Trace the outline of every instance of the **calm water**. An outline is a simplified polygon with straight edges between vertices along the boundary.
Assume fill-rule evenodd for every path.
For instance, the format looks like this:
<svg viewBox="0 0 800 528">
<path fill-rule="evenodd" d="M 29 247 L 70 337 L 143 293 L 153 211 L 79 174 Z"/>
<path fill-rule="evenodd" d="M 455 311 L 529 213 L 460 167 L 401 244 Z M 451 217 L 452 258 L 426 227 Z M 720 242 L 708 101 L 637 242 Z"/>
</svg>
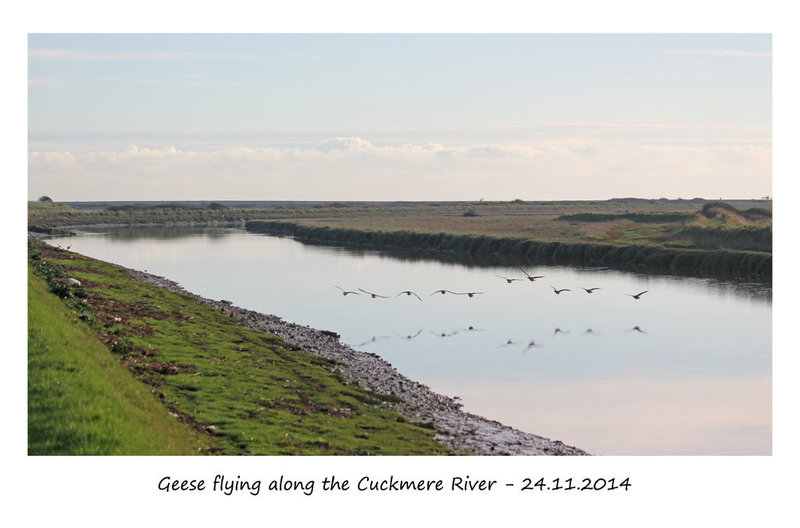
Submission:
<svg viewBox="0 0 800 528">
<path fill-rule="evenodd" d="M 172 278 L 191 291 L 316 328 L 336 331 L 352 347 L 380 354 L 401 372 L 444 394 L 461 397 L 468 411 L 599 454 L 771 454 L 771 288 L 698 279 L 642 275 L 612 271 L 542 266 L 526 270 L 545 279 L 507 283 L 496 275 L 523 278 L 520 269 L 401 258 L 376 252 L 304 245 L 291 239 L 245 233 L 242 229 L 123 228 L 49 241 L 86 255 Z M 353 291 L 359 288 L 392 297 L 387 299 L 342 294 L 334 285 Z M 428 295 L 438 289 L 484 292 L 475 296 Z M 403 290 L 414 290 L 422 299 L 396 294 Z M 625 295 L 650 290 L 637 301 Z M 550 285 L 573 290 L 556 295 Z M 601 287 L 591 296 L 579 288 Z"/>
</svg>

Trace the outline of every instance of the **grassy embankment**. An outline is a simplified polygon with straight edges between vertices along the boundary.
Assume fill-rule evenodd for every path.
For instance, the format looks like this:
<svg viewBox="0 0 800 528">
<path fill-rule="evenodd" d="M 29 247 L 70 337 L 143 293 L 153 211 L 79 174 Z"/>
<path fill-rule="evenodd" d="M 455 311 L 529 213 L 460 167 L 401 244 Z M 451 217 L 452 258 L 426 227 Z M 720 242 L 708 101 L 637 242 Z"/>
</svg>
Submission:
<svg viewBox="0 0 800 528">
<path fill-rule="evenodd" d="M 195 435 L 168 415 L 166 409 L 153 398 L 148 388 L 131 377 L 96 336 L 86 328 L 75 323 L 75 316 L 48 289 L 45 280 L 29 271 L 28 284 L 29 342 L 28 399 L 28 451 L 30 455 L 53 454 L 94 455 L 101 454 L 190 454 L 201 449 L 204 443 L 200 435 Z"/>
<path fill-rule="evenodd" d="M 29 248 L 29 453 L 34 454 L 170 454 L 193 453 L 226 454 L 440 454 L 448 451 L 436 442 L 428 426 L 412 424 L 387 408 L 397 399 L 370 393 L 347 384 L 331 371 L 331 362 L 292 347 L 276 337 L 245 328 L 224 314 L 189 297 L 134 280 L 116 266 L 33 242 Z M 81 286 L 68 285 L 67 276 L 80 280 Z"/>
<path fill-rule="evenodd" d="M 658 210 L 603 210 L 596 212 L 586 206 L 567 209 L 510 214 L 474 207 L 457 216 L 444 217 L 419 215 L 386 217 L 371 216 L 315 219 L 291 221 L 252 220 L 246 224 L 248 230 L 292 235 L 300 239 L 354 246 L 433 250 L 475 255 L 500 255 L 511 263 L 547 263 L 603 266 L 642 271 L 657 271 L 771 282 L 772 238 L 771 211 L 757 207 L 741 210 L 729 204 L 709 202 L 699 210 L 682 211 Z"/>
</svg>

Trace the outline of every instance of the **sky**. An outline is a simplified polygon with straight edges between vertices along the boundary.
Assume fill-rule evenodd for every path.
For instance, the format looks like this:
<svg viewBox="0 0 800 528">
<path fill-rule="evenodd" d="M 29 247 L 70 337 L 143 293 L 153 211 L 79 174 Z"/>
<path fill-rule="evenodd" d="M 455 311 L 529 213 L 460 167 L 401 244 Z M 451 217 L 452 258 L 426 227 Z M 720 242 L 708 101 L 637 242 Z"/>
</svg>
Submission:
<svg viewBox="0 0 800 528">
<path fill-rule="evenodd" d="M 31 34 L 28 38 L 28 199 L 46 195 L 57 201 L 106 200 L 590 200 L 620 197 L 665 198 L 758 198 L 772 194 L 772 40 L 767 34 Z"/>
</svg>

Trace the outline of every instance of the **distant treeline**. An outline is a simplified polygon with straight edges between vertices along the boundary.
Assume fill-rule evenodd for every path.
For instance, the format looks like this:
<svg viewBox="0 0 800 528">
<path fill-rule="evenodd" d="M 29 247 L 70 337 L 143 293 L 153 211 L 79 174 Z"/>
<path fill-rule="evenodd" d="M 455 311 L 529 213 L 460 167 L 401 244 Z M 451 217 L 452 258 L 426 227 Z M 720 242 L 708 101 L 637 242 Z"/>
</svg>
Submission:
<svg viewBox="0 0 800 528">
<path fill-rule="evenodd" d="M 199 205 L 186 205 L 170 203 L 158 203 L 160 204 L 146 205 L 135 205 L 131 204 L 119 205 L 114 205 L 106 207 L 105 210 L 110 211 L 134 211 L 157 210 L 196 210 L 200 209 L 219 210 L 229 209 L 228 207 L 219 203 L 211 203 Z"/>
<path fill-rule="evenodd" d="M 772 282 L 772 257 L 770 253 L 724 250 L 704 250 L 647 246 L 617 246 L 608 244 L 543 242 L 526 239 L 439 233 L 420 233 L 405 231 L 386 232 L 310 226 L 289 222 L 262 220 L 252 220 L 245 223 L 247 231 L 291 236 L 303 240 L 356 247 L 368 247 L 382 249 L 423 249 L 472 255 L 495 255 L 537 264 L 549 264 L 602 266 L 625 270 L 659 272 L 728 278 L 737 278 L 761 282 Z"/>
</svg>

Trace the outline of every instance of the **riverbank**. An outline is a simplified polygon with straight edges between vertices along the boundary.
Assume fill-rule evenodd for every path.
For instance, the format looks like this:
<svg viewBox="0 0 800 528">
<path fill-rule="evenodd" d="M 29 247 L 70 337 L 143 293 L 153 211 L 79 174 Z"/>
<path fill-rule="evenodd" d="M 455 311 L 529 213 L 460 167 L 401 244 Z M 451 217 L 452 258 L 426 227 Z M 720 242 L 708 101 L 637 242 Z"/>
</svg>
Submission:
<svg viewBox="0 0 800 528">
<path fill-rule="evenodd" d="M 308 352 L 339 363 L 335 371 L 345 379 L 369 391 L 402 399 L 393 403 L 392 408 L 414 423 L 428 423 L 434 428 L 436 438 L 456 452 L 479 455 L 587 455 L 584 451 L 568 445 L 506 426 L 498 422 L 463 411 L 461 403 L 452 398 L 435 393 L 430 388 L 403 375 L 378 355 L 356 350 L 340 342 L 338 333 L 287 322 L 274 315 L 260 313 L 235 306 L 228 301 L 208 299 L 187 291 L 174 281 L 155 275 L 128 269 L 133 278 L 176 292 L 190 295 L 203 304 L 212 306 L 242 322 L 246 327 L 278 336 L 287 342 Z"/>
<path fill-rule="evenodd" d="M 509 265 L 529 266 L 553 264 L 611 268 L 627 271 L 768 283 L 772 280 L 772 213 L 770 200 L 736 200 L 724 202 L 702 200 L 652 200 L 629 198 L 600 201 L 554 202 L 448 202 L 368 204 L 339 202 L 307 204 L 272 202 L 268 208 L 238 209 L 215 203 L 192 207 L 164 202 L 80 210 L 68 206 L 29 202 L 28 230 L 46 234 L 69 226 L 126 225 L 245 225 L 249 231 L 292 236 L 303 242 L 389 250 L 412 251 L 438 258 L 465 257 Z"/>
<path fill-rule="evenodd" d="M 108 349 L 141 380 L 149 385 L 174 419 L 207 436 L 212 444 L 208 452 L 226 454 L 418 454 L 455 453 L 489 455 L 583 455 L 582 450 L 514 429 L 488 419 L 464 412 L 459 401 L 435 393 L 424 385 L 409 379 L 376 355 L 352 349 L 341 343 L 336 333 L 293 324 L 274 316 L 237 307 L 226 301 L 207 299 L 184 290 L 180 285 L 165 278 L 104 263 L 55 248 L 39 246 L 44 259 L 83 283 L 76 292 L 66 282 L 66 275 L 54 276 L 50 286 L 74 306 L 74 325 L 88 325 L 98 332 Z M 441 447 L 426 443 L 435 440 Z"/>
<path fill-rule="evenodd" d="M 758 282 L 772 282 L 772 254 L 763 252 L 720 249 L 711 250 L 663 247 L 652 245 L 616 245 L 587 242 L 538 241 L 525 238 L 439 232 L 388 231 L 308 225 L 296 222 L 273 220 L 251 220 L 244 223 L 249 232 L 292 237 L 305 243 L 321 243 L 349 247 L 394 250 L 426 251 L 475 257 L 488 257 L 501 258 L 506 265 L 568 265 L 605 267 L 627 271 L 674 274 L 725 279 L 737 279 Z"/>
</svg>

